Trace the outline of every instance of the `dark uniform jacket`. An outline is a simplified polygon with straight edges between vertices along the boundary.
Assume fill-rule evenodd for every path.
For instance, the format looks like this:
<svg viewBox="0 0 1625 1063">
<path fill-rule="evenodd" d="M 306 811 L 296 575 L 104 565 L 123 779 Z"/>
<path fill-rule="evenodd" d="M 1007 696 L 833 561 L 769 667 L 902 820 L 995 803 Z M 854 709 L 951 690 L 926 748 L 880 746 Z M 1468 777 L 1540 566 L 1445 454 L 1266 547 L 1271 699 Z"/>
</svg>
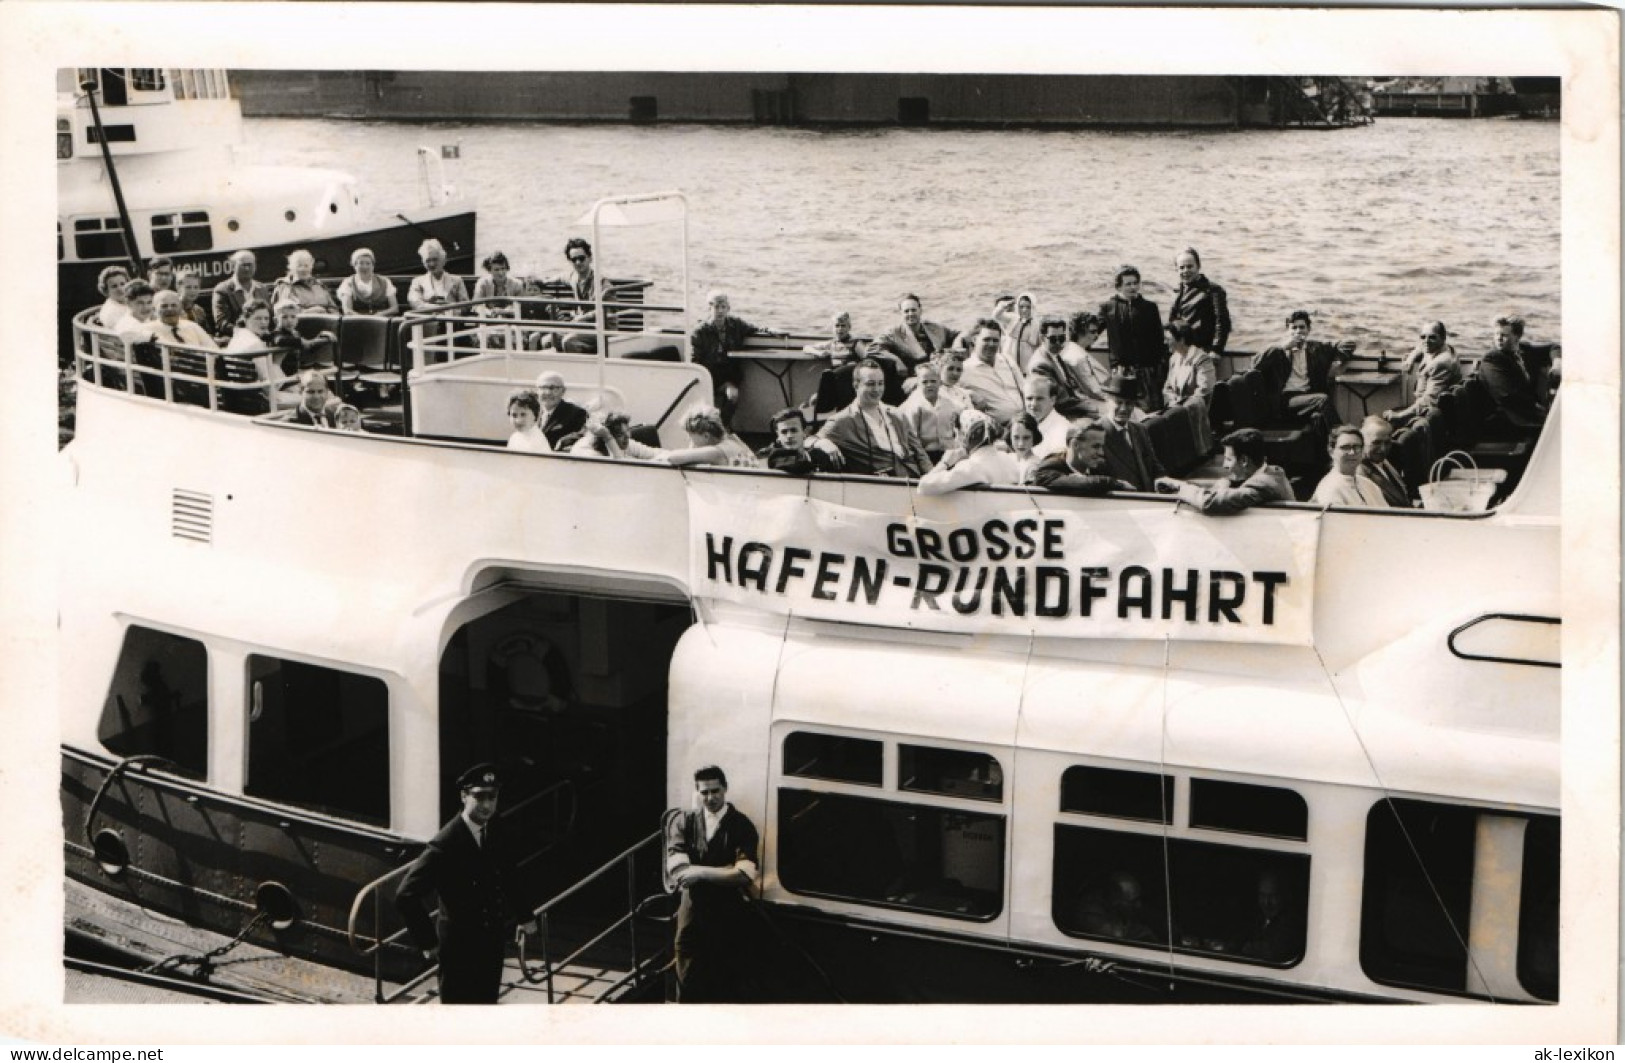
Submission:
<svg viewBox="0 0 1625 1063">
<path fill-rule="evenodd" d="M 1231 329 L 1231 323 L 1225 290 L 1199 274 L 1190 284 L 1180 286 L 1168 311 L 1168 322 L 1183 321 L 1193 329 L 1194 334 L 1190 342 L 1193 346 L 1218 354 L 1224 351 Z"/>
<path fill-rule="evenodd" d="M 1156 304 L 1141 297 L 1130 300 L 1115 296 L 1101 304 L 1100 315 L 1105 321 L 1110 363 L 1113 367 L 1122 366 L 1138 369 L 1148 368 L 1166 363 L 1167 355 L 1159 309 Z"/>
<path fill-rule="evenodd" d="M 397 907 L 419 949 L 439 948 L 441 1000 L 445 1003 L 495 1003 L 500 985 L 508 927 L 524 915 L 515 908 L 508 881 L 512 864 L 498 827 L 487 824 L 485 845 L 478 845 L 461 814 L 450 821 L 434 836 L 403 878 L 396 897 Z M 439 896 L 439 915 L 431 922 L 427 894 Z"/>
</svg>

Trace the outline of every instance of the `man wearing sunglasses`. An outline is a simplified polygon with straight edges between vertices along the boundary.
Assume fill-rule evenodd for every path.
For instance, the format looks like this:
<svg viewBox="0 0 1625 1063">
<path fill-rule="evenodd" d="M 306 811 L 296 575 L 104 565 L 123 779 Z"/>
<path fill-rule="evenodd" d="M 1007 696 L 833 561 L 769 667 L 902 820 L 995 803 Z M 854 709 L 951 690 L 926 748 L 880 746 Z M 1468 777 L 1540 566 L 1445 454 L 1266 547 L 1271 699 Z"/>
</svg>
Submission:
<svg viewBox="0 0 1625 1063">
<path fill-rule="evenodd" d="M 1415 374 L 1413 401 L 1409 406 L 1384 412 L 1383 418 L 1396 428 L 1405 426 L 1415 419 L 1426 416 L 1446 390 L 1462 382 L 1463 375 L 1454 351 L 1448 341 L 1448 332 L 1442 322 L 1435 322 L 1420 333 L 1418 345 L 1405 358 L 1401 368 L 1406 372 Z"/>
</svg>

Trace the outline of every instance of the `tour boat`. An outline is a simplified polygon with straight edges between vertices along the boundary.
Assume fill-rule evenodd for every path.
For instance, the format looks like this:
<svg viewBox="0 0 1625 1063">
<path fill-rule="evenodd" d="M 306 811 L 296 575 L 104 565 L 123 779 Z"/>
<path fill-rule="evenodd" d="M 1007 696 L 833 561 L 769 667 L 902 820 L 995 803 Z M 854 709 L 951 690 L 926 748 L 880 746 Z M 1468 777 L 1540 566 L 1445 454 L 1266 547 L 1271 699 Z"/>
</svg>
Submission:
<svg viewBox="0 0 1625 1063">
<path fill-rule="evenodd" d="M 1279 504 L 1214 519 L 1168 496 L 1074 497 L 1009 487 L 923 497 L 907 482 L 840 474 L 810 476 L 506 450 L 505 396 L 553 369 L 578 404 L 622 409 L 664 446 L 682 446 L 681 416 L 712 384 L 686 356 L 687 306 L 655 295 L 607 328 L 603 294 L 590 327 L 549 315 L 475 316 L 476 304 L 400 318 L 333 320 L 366 377 L 335 367 L 335 386 L 364 405 L 365 433 L 311 428 L 227 399 L 275 386 L 231 362 L 267 358 L 166 347 L 144 355 L 81 312 L 74 322 L 79 434 L 61 454 L 62 793 L 71 936 L 269 999 L 411 1001 L 433 986 L 389 903 L 401 870 L 456 808 L 453 779 L 481 759 L 502 765 L 505 826 L 528 842 L 523 885 L 544 930 L 521 944 L 504 1001 L 656 997 L 670 929 L 658 827 L 665 809 L 692 807 L 694 769 L 716 763 L 763 840 L 757 896 L 772 999 L 867 1001 L 1554 1001 L 1558 998 L 1560 400 L 1502 502 L 1476 514 Z M 756 338 L 742 354 L 770 370 L 748 377 L 741 410 L 776 406 L 820 367 L 796 339 Z M 593 209 L 594 247 L 602 226 L 684 218 L 682 196 L 607 199 Z M 590 330 L 596 352 L 531 349 L 530 333 Z"/>
<path fill-rule="evenodd" d="M 426 190 L 423 204 L 374 211 L 354 176 L 328 169 L 250 164 L 240 159 L 243 119 L 223 69 L 91 68 L 57 71 L 58 297 L 65 316 L 102 300 L 95 283 L 101 270 L 111 264 L 168 255 L 180 271 L 197 273 L 206 300 L 209 288 L 231 275 L 227 257 L 240 248 L 256 252 L 260 281 L 271 281 L 283 274 L 286 254 L 300 248 L 312 252 L 319 277 L 348 274 L 350 253 L 359 246 L 373 249 L 380 274 L 419 272 L 417 247 L 430 236 L 442 241 L 451 271 L 472 272 L 477 217 L 447 179 L 441 154 L 456 155 L 454 148 L 419 148 L 417 161 Z M 135 248 L 125 243 L 126 215 Z"/>
</svg>

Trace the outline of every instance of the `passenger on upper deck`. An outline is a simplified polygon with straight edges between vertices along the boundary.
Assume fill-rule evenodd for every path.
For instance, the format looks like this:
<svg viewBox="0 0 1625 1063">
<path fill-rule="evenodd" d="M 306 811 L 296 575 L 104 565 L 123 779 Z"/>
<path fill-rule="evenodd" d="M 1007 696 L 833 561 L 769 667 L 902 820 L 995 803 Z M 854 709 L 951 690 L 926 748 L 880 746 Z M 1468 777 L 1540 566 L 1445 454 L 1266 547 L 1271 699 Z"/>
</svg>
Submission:
<svg viewBox="0 0 1625 1063">
<path fill-rule="evenodd" d="M 157 317 L 153 333 L 156 338 L 165 343 L 173 342 L 213 350 L 218 348 L 211 336 L 198 324 L 184 315 L 181 294 L 172 290 L 165 290 L 157 293 L 152 299 Z"/>
<path fill-rule="evenodd" d="M 854 375 L 856 397 L 853 403 L 830 418 L 820 430 L 818 437 L 827 446 L 836 447 L 846 471 L 867 475 L 908 478 L 921 476 L 931 466 L 931 460 L 909 422 L 898 410 L 883 404 L 884 375 L 878 363 L 866 361 L 860 364 Z"/>
<path fill-rule="evenodd" d="M 549 370 L 537 375 L 537 387 L 541 403 L 541 429 L 546 436 L 551 448 L 558 449 L 563 438 L 581 431 L 587 423 L 588 415 L 584 408 L 565 399 L 567 387 L 561 373 Z"/>
<path fill-rule="evenodd" d="M 297 305 L 301 314 L 315 312 L 333 313 L 339 311 L 339 304 L 327 287 L 313 276 L 315 262 L 314 257 L 308 250 L 299 249 L 287 255 L 287 274 L 277 282 L 272 296 L 273 306 L 290 300 Z"/>
<path fill-rule="evenodd" d="M 1217 515 L 1233 514 L 1266 502 L 1295 500 L 1291 485 L 1283 469 L 1266 463 L 1266 446 L 1263 434 L 1258 429 L 1244 428 L 1229 433 L 1220 441 L 1224 449 L 1223 466 L 1228 474 L 1229 486 L 1208 487 L 1167 477 L 1160 478 L 1156 485 L 1158 490 L 1179 494 L 1180 500 L 1206 514 Z"/>
<path fill-rule="evenodd" d="M 630 430 L 630 415 L 623 411 L 611 411 L 603 416 L 601 421 L 589 421 L 576 443 L 570 447 L 570 454 L 627 458 L 643 461 L 655 461 L 667 452 L 645 444 L 632 437 Z"/>
<path fill-rule="evenodd" d="M 349 256 L 353 274 L 342 281 L 337 289 L 337 297 L 343 313 L 367 315 L 394 315 L 397 310 L 397 295 L 393 283 L 387 278 L 375 273 L 376 257 L 369 248 L 358 248 Z"/>
<path fill-rule="evenodd" d="M 147 263 L 146 280 L 153 288 L 155 293 L 168 290 L 174 290 L 176 273 L 172 258 L 161 255 L 150 259 Z"/>
<path fill-rule="evenodd" d="M 1167 376 L 1163 389 L 1163 402 L 1165 406 L 1184 404 L 1205 408 L 1217 379 L 1218 356 L 1193 344 L 1193 329 L 1182 321 L 1171 321 L 1165 328 L 1170 351 Z"/>
<path fill-rule="evenodd" d="M 1072 369 L 1077 386 L 1073 396 L 1073 406 L 1080 411 L 1076 416 L 1105 418 L 1110 404 L 1103 387 L 1111 378 L 1111 371 L 1105 360 L 1089 350 L 1105 330 L 1105 320 L 1093 313 L 1081 311 L 1071 315 L 1067 320 L 1069 339 L 1061 353 L 1062 360 Z M 1143 411 L 1135 410 L 1135 420 L 1143 418 Z"/>
<path fill-rule="evenodd" d="M 121 337 L 135 343 L 150 341 L 157 321 L 154 305 L 154 290 L 145 280 L 136 280 L 129 283 L 124 290 L 127 312 L 116 327 Z"/>
<path fill-rule="evenodd" d="M 340 431 L 355 433 L 364 433 L 360 411 L 356 406 L 346 403 L 341 403 L 335 407 L 333 413 L 334 427 Z"/>
<path fill-rule="evenodd" d="M 1095 416 L 1099 411 L 1099 405 L 1092 399 L 1088 383 L 1069 362 L 1065 355 L 1068 342 L 1068 326 L 1065 318 L 1057 314 L 1044 314 L 1039 323 L 1040 343 L 1025 368 L 1029 382 L 1036 376 L 1046 376 L 1055 386 L 1055 406 L 1066 417 Z"/>
<path fill-rule="evenodd" d="M 1050 455 L 1034 466 L 1030 479 L 1033 484 L 1060 493 L 1090 495 L 1104 494 L 1119 488 L 1132 489 L 1132 485 L 1114 478 L 1106 464 L 1105 446 L 1106 428 L 1100 422 L 1085 422 L 1069 428 L 1065 441 L 1067 447 L 1063 453 Z"/>
<path fill-rule="evenodd" d="M 1547 412 L 1537 393 L 1536 387 L 1520 348 L 1525 325 L 1521 317 L 1508 315 L 1496 319 L 1496 346 L 1481 358 L 1475 373 L 1484 384 L 1495 404 L 1488 426 L 1492 430 L 1518 429 L 1538 427 L 1543 423 Z"/>
<path fill-rule="evenodd" d="M 800 408 L 790 407 L 781 410 L 773 416 L 770 423 L 775 433 L 775 441 L 757 452 L 767 468 L 784 472 L 791 475 L 806 475 L 816 472 L 835 471 L 835 462 L 823 449 L 807 446 L 806 434 L 807 422 Z"/>
<path fill-rule="evenodd" d="M 925 473 L 919 480 L 919 492 L 923 495 L 941 495 L 961 488 L 979 485 L 1014 485 L 1020 482 L 1021 472 L 1018 461 L 1012 454 L 997 447 L 998 429 L 992 419 L 982 412 L 973 409 L 961 411 L 956 418 L 956 446 L 947 451 L 939 464 Z"/>
<path fill-rule="evenodd" d="M 337 336 L 333 331 L 324 329 L 314 337 L 307 339 L 298 331 L 298 320 L 301 310 L 300 304 L 292 299 L 281 299 L 274 304 L 274 327 L 267 341 L 268 346 L 285 352 L 279 362 L 283 373 L 288 376 L 294 376 L 301 370 L 317 364 L 330 365 L 329 358 L 337 346 Z"/>
<path fill-rule="evenodd" d="M 1360 466 L 1365 450 L 1365 442 L 1358 426 L 1342 425 L 1331 431 L 1329 445 L 1333 467 L 1318 484 L 1310 501 L 1325 506 L 1341 506 L 1390 508 L 1382 489 L 1360 472 Z"/>
<path fill-rule="evenodd" d="M 1388 458 L 1394 433 L 1394 427 L 1381 416 L 1369 415 L 1363 421 L 1360 428 L 1365 447 L 1359 471 L 1380 488 L 1389 506 L 1395 508 L 1409 508 L 1411 504 L 1410 492 L 1401 473 Z"/>
<path fill-rule="evenodd" d="M 217 335 L 216 325 L 208 307 L 197 301 L 200 290 L 200 279 L 196 273 L 189 271 L 178 273 L 176 280 L 176 289 L 181 297 L 183 314 L 211 336 Z"/>
<path fill-rule="evenodd" d="M 902 319 L 901 323 L 876 339 L 876 347 L 894 356 L 912 370 L 937 352 L 950 346 L 958 336 L 957 332 L 937 323 L 923 320 L 922 311 L 923 304 L 918 296 L 912 293 L 906 293 L 899 298 L 898 306 Z"/>
<path fill-rule="evenodd" d="M 294 423 L 321 428 L 335 428 L 334 414 L 341 403 L 329 393 L 325 376 L 318 369 L 305 369 L 298 374 L 300 399 L 293 418 Z"/>
<path fill-rule="evenodd" d="M 1000 324 L 1002 331 L 1001 352 L 1024 372 L 1028 371 L 1032 357 L 1042 343 L 1039 324 L 1034 321 L 1034 299 L 1031 293 L 1024 292 L 1015 298 L 1005 295 L 996 298 L 993 318 Z"/>
<path fill-rule="evenodd" d="M 1133 412 L 1141 397 L 1142 379 L 1138 373 L 1119 372 L 1105 385 L 1110 407 L 1110 418 L 1106 423 L 1106 460 L 1108 468 L 1113 476 L 1130 484 L 1132 490 L 1147 492 L 1154 490 L 1156 481 L 1166 475 L 1145 428 L 1133 419 Z"/>
<path fill-rule="evenodd" d="M 1350 341 L 1336 346 L 1308 339 L 1312 324 L 1310 316 L 1305 310 L 1295 310 L 1286 317 L 1288 333 L 1283 345 L 1269 347 L 1259 355 L 1256 365 L 1263 368 L 1268 362 L 1284 359 L 1288 361 L 1281 396 L 1285 410 L 1316 426 L 1324 425 L 1337 369 L 1352 356 L 1353 346 Z"/>
<path fill-rule="evenodd" d="M 971 393 L 964 387 L 962 382 L 965 367 L 969 354 L 965 349 L 955 347 L 939 351 L 931 360 L 941 371 L 942 384 L 941 395 L 953 400 L 962 408 L 973 408 Z"/>
<path fill-rule="evenodd" d="M 413 310 L 431 312 L 442 306 L 467 302 L 468 296 L 463 280 L 445 271 L 447 258 L 445 250 L 439 240 L 431 238 L 424 241 L 417 250 L 426 272 L 414 278 L 409 286 L 408 305 Z"/>
<path fill-rule="evenodd" d="M 541 414 L 541 400 L 536 390 L 526 388 L 513 391 L 508 397 L 507 412 L 513 431 L 506 443 L 507 448 L 534 453 L 553 453 L 554 447 L 539 425 Z"/>
<path fill-rule="evenodd" d="M 879 360 L 866 342 L 853 336 L 851 329 L 851 314 L 843 309 L 832 316 L 832 334 L 830 339 L 803 346 L 804 353 L 830 358 L 832 367 L 853 363 L 868 357 Z M 899 368 L 900 374 L 906 374 L 906 369 L 890 355 L 881 355 Z"/>
<path fill-rule="evenodd" d="M 1386 410 L 1382 416 L 1395 427 L 1403 427 L 1418 417 L 1425 417 L 1437 403 L 1438 397 L 1450 388 L 1462 382 L 1463 376 L 1453 348 L 1447 342 L 1448 332 L 1442 322 L 1434 322 L 1420 336 L 1420 342 L 1404 359 L 1401 366 L 1403 371 L 1415 374 L 1416 381 L 1411 404 L 1403 408 Z"/>
<path fill-rule="evenodd" d="M 1015 363 L 1000 353 L 1001 339 L 999 324 L 991 319 L 982 318 L 969 331 L 971 357 L 966 360 L 962 385 L 969 394 L 973 405 L 996 420 L 1001 428 L 1024 408 L 1024 376 Z"/>
<path fill-rule="evenodd" d="M 1026 381 L 1023 393 L 1026 413 L 1034 419 L 1036 433 L 1044 440 L 1034 447 L 1035 456 L 1040 459 L 1064 451 L 1066 435 L 1072 424 L 1056 407 L 1056 386 L 1052 377 L 1042 374 L 1035 374 Z"/>
<path fill-rule="evenodd" d="M 1191 328 L 1189 341 L 1194 347 L 1219 355 L 1224 352 L 1231 330 L 1231 322 L 1225 289 L 1211 282 L 1202 274 L 1199 253 L 1193 248 L 1187 248 L 1174 259 L 1180 282 L 1168 312 L 1168 323 L 1182 322 Z"/>
<path fill-rule="evenodd" d="M 523 283 L 510 275 L 510 264 L 506 254 L 497 250 L 482 261 L 482 267 L 486 272 L 476 281 L 473 298 L 477 300 L 496 300 L 480 308 L 482 313 L 498 312 L 505 316 L 513 307 L 511 299 L 523 296 Z"/>
<path fill-rule="evenodd" d="M 253 302 L 265 303 L 268 310 L 271 299 L 269 287 L 255 280 L 257 261 L 252 251 L 238 250 L 228 259 L 233 271 L 232 276 L 214 287 L 212 294 L 212 314 L 218 335 L 229 333 L 243 317 L 244 307 Z"/>
<path fill-rule="evenodd" d="M 255 300 L 244 307 L 235 323 L 235 328 L 224 350 L 230 353 L 263 352 L 267 350 L 272 327 L 270 306 L 265 302 Z"/>
<path fill-rule="evenodd" d="M 1031 476 L 1042 458 L 1034 452 L 1038 445 L 1045 442 L 1045 438 L 1032 414 L 1024 412 L 1011 421 L 1003 438 L 1012 456 L 1016 459 L 1019 477 L 1017 482 L 1023 484 L 1031 483 Z M 1066 444 L 1063 437 L 1060 452 L 1064 453 Z"/>
<path fill-rule="evenodd" d="M 758 461 L 747 445 L 728 430 L 724 424 L 719 410 L 710 406 L 700 405 L 690 409 L 683 421 L 683 427 L 690 440 L 690 447 L 665 452 L 658 460 L 674 466 L 704 465 L 718 465 L 746 468 L 760 467 Z"/>
<path fill-rule="evenodd" d="M 690 336 L 691 360 L 707 369 L 713 382 L 715 404 L 722 413 L 724 424 L 730 426 L 738 401 L 743 372 L 742 364 L 730 355 L 744 347 L 747 339 L 755 335 L 782 337 L 784 333 L 762 329 L 730 314 L 731 306 L 729 298 L 724 292 L 714 290 L 708 295 L 707 308 L 710 319 L 698 326 Z"/>
<path fill-rule="evenodd" d="M 98 312 L 97 318 L 103 328 L 116 331 L 121 321 L 128 313 L 128 308 L 125 291 L 129 283 L 129 273 L 127 268 L 121 265 L 111 265 L 101 269 L 97 283 L 98 291 L 106 297 L 104 302 Z"/>
<path fill-rule="evenodd" d="M 612 289 L 607 279 L 601 280 L 596 278 L 591 244 L 582 237 L 568 239 L 563 252 L 571 265 L 574 275 L 568 279 L 574 300 L 586 304 L 594 303 L 601 289 L 605 300 L 612 299 Z M 594 353 L 597 349 L 595 336 L 579 332 L 566 334 L 554 334 L 554 345 L 571 353 Z M 585 305 L 562 313 L 559 319 L 590 326 L 596 319 L 596 305 Z M 617 323 L 614 311 L 606 310 L 606 328 L 614 328 Z"/>
<path fill-rule="evenodd" d="M 954 443 L 955 419 L 959 412 L 970 407 L 945 390 L 943 384 L 943 368 L 935 361 L 929 361 L 917 367 L 915 379 L 918 385 L 898 408 L 916 434 L 932 462 L 940 461 L 942 456 Z M 963 360 L 959 358 L 957 365 L 962 373 Z"/>
<path fill-rule="evenodd" d="M 1140 381 L 1139 397 L 1149 411 L 1156 409 L 1160 399 L 1167 358 L 1159 309 L 1156 304 L 1140 296 L 1141 276 L 1136 266 L 1124 265 L 1114 275 L 1115 295 L 1100 306 L 1099 314 L 1105 324 L 1111 370 L 1132 372 Z"/>
</svg>

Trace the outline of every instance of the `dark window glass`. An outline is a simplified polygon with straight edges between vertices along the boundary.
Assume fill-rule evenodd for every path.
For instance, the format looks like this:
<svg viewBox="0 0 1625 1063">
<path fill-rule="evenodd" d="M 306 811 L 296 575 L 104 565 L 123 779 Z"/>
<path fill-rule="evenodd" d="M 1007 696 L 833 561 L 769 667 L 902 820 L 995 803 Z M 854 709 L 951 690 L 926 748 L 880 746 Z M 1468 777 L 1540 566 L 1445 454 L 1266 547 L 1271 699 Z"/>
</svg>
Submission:
<svg viewBox="0 0 1625 1063">
<path fill-rule="evenodd" d="M 61 118 L 57 119 L 57 160 L 69 159 L 73 157 L 72 123 L 70 119 Z"/>
<path fill-rule="evenodd" d="M 1307 807 L 1303 797 L 1294 791 L 1275 787 L 1192 778 L 1191 784 L 1190 826 L 1300 840 L 1307 840 Z"/>
<path fill-rule="evenodd" d="M 1171 932 L 1174 952 L 1207 955 L 1263 966 L 1289 967 L 1304 956 L 1310 861 L 1309 856 L 1132 833 L 1056 824 L 1051 914 L 1057 928 L 1069 936 L 1099 939 L 1166 952 Z"/>
<path fill-rule="evenodd" d="M 1368 815 L 1360 945 L 1361 965 L 1369 977 L 1382 984 L 1461 992 L 1466 989 L 1467 951 L 1477 815 L 1474 810 L 1411 800 L 1386 800 L 1376 804 Z"/>
<path fill-rule="evenodd" d="M 790 892 L 935 914 L 972 921 L 990 921 L 1002 911 L 1006 821 L 1003 815 L 968 812 L 854 796 L 781 788 L 779 792 L 778 859 L 780 880 Z"/>
<path fill-rule="evenodd" d="M 1003 777 L 1001 768 L 995 757 L 978 752 L 901 744 L 899 748 L 899 789 L 980 800 L 1001 801 L 1003 796 Z"/>
<path fill-rule="evenodd" d="M 810 732 L 795 732 L 786 737 L 784 748 L 784 773 L 788 775 L 878 786 L 882 783 L 883 744 L 879 741 Z"/>
<path fill-rule="evenodd" d="M 95 126 L 86 126 L 87 143 L 98 144 L 102 142 L 104 138 L 107 143 L 133 143 L 137 140 L 134 126 L 130 124 L 106 124 L 99 129 Z"/>
<path fill-rule="evenodd" d="M 1531 995 L 1550 1001 L 1559 1000 L 1560 822 L 1556 817 L 1545 816 L 1532 819 L 1526 828 L 1522 869 L 1517 967 L 1518 980 Z"/>
<path fill-rule="evenodd" d="M 98 726 L 98 739 L 109 751 L 121 757 L 142 754 L 159 755 L 170 761 L 177 773 L 200 779 L 206 776 L 208 709 L 208 664 L 205 646 L 197 640 L 137 626 L 128 627 Z"/>
<path fill-rule="evenodd" d="M 122 230 L 117 217 L 107 218 L 77 219 L 74 223 L 74 237 L 76 256 L 82 260 L 123 258 L 125 253 Z"/>
<path fill-rule="evenodd" d="M 207 212 L 190 211 L 177 213 L 155 214 L 152 218 L 152 237 L 155 253 L 168 254 L 187 252 L 207 251 L 213 247 L 212 235 Z"/>
<path fill-rule="evenodd" d="M 1153 773 L 1073 765 L 1063 773 L 1061 785 L 1061 811 L 1171 824 L 1174 802 L 1173 777 Z"/>
<path fill-rule="evenodd" d="M 247 794 L 380 825 L 389 822 L 388 686 L 380 679 L 309 664 L 255 655 L 248 658 L 249 701 Z"/>
<path fill-rule="evenodd" d="M 130 70 L 131 87 L 137 90 L 148 91 L 159 91 L 163 89 L 165 84 L 164 73 L 162 69 L 142 68 L 134 68 Z"/>
</svg>

